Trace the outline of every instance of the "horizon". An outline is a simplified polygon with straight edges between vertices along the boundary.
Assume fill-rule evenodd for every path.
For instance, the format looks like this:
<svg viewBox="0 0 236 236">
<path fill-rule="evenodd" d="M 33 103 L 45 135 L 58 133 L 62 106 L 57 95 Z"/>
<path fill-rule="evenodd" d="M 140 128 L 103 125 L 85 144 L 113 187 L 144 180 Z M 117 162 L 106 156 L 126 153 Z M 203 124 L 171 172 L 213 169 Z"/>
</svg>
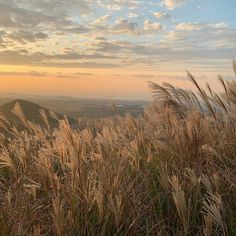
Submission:
<svg viewBox="0 0 236 236">
<path fill-rule="evenodd" d="M 75 100 L 94 101 L 111 101 L 136 102 L 150 102 L 152 101 L 151 99 L 153 98 L 146 98 L 140 99 L 129 97 L 125 98 L 113 97 L 105 97 L 79 96 L 73 95 L 75 96 L 55 94 L 54 95 L 48 94 L 43 95 L 43 94 L 38 93 L 33 94 L 29 93 L 22 94 L 24 93 L 1 93 L 0 98 L 1 99 L 8 99 L 12 101 L 15 100 L 28 100 L 30 101 L 35 99 L 44 100 L 50 99 L 53 100 L 72 100 L 77 101 Z"/>
<path fill-rule="evenodd" d="M 166 82 L 185 89 L 193 89 L 191 83 L 187 78 L 185 70 L 191 71 L 201 85 L 208 82 L 214 90 L 218 91 L 217 75 L 221 74 L 227 81 L 233 79 L 232 62 L 235 58 L 236 52 L 235 40 L 236 36 L 236 24 L 234 10 L 236 6 L 236 1 L 210 0 L 206 2 L 202 0 L 146 0 L 118 0 L 114 1 L 106 0 L 70 0 L 34 1 L 12 0 L 6 1 L 0 0 L 0 78 L 1 84 L 0 93 L 5 94 L 15 93 L 27 96 L 46 96 L 55 97 L 59 96 L 76 97 L 87 99 L 136 100 L 150 101 L 151 96 L 147 81 L 152 81 L 160 84 Z"/>
</svg>

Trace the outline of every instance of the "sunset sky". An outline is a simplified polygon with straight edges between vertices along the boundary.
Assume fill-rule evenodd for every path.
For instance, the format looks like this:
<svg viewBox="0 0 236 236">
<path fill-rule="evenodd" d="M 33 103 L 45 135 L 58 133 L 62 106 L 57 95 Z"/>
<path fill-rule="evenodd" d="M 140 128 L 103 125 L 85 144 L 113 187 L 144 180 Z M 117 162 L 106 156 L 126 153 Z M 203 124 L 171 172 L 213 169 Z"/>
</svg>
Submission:
<svg viewBox="0 0 236 236">
<path fill-rule="evenodd" d="M 216 75 L 220 74 L 227 79 L 233 79 L 232 61 L 236 56 L 236 0 L 230 0 L 74 0 L 0 0 L 0 93 L 13 93 L 45 95 L 65 95 L 82 97 L 105 98 L 149 99 L 148 81 L 172 83 L 183 88 L 191 88 L 191 83 L 187 80 L 185 70 L 189 70 L 198 78 L 201 83 L 208 81 L 213 87 L 217 88 Z"/>
</svg>

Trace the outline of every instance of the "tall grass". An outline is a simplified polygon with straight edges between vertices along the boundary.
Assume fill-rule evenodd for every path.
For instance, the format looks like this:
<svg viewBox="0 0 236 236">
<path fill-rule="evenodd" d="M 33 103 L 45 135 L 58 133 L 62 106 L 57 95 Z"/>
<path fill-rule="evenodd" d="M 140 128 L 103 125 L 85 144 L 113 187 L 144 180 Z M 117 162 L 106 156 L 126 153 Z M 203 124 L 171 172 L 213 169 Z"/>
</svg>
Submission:
<svg viewBox="0 0 236 236">
<path fill-rule="evenodd" d="M 1 133 L 0 141 L 0 235 L 150 235 L 236 235 L 236 139 L 235 135 L 236 121 L 236 81 L 228 82 L 219 77 L 219 81 L 225 91 L 221 94 L 214 93 L 208 84 L 206 90 L 200 87 L 192 75 L 188 73 L 190 79 L 196 87 L 198 94 L 176 88 L 169 84 L 160 85 L 149 83 L 155 99 L 146 109 L 144 117 L 134 118 L 129 115 L 123 118 L 117 114 L 116 119 L 105 119 L 96 123 L 95 127 L 81 130 L 72 129 L 67 120 L 61 120 L 59 128 L 51 131 L 46 114 L 42 110 L 40 114 L 46 126 L 41 127 L 26 120 L 22 110 L 17 104 L 13 111 L 21 120 L 26 129 L 20 130 L 10 125 L 5 117 L 0 116 Z"/>
</svg>

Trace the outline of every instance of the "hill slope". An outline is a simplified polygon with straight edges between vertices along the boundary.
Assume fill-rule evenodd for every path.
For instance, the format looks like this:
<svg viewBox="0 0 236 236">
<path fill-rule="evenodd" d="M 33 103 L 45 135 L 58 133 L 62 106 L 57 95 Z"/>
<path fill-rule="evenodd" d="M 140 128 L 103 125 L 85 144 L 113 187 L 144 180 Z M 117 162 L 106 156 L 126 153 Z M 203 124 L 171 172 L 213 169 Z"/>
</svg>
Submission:
<svg viewBox="0 0 236 236">
<path fill-rule="evenodd" d="M 18 117 L 12 112 L 16 104 L 19 104 L 23 112 L 26 119 L 37 124 L 41 125 L 45 125 L 40 115 L 40 111 L 44 110 L 45 114 L 47 115 L 50 127 L 54 128 L 58 126 L 58 121 L 50 116 L 52 111 L 48 109 L 39 105 L 25 100 L 18 99 L 2 105 L 0 107 L 0 113 L 4 115 L 10 123 L 15 125 L 19 127 L 20 125 L 21 127 L 22 123 Z M 72 118 L 68 118 L 69 122 L 73 125 L 74 125 L 76 121 Z M 59 119 L 63 119 L 64 117 L 63 115 L 56 113 L 55 113 Z"/>
</svg>

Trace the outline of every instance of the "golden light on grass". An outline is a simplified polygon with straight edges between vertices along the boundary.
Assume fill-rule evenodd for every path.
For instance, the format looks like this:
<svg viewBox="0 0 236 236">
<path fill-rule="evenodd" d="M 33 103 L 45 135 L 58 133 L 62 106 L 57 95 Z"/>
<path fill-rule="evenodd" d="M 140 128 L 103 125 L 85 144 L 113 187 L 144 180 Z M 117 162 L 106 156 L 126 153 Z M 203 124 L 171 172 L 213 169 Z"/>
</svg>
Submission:
<svg viewBox="0 0 236 236">
<path fill-rule="evenodd" d="M 49 129 L 48 118 L 42 110 L 41 115 L 43 122 L 41 126 L 25 120 L 23 112 L 17 104 L 13 112 L 20 118 L 24 125 L 23 129 L 9 125 L 5 118 L 1 118 L 3 128 L 1 132 L 0 167 L 0 231 L 2 235 L 66 235 L 207 235 L 232 235 L 235 230 L 235 178 L 235 113 L 236 99 L 235 82 L 220 81 L 226 92 L 218 95 L 212 89 L 205 90 L 199 86 L 193 75 L 188 75 L 199 91 L 199 95 L 175 87 L 169 84 L 159 85 L 152 83 L 154 101 L 146 110 L 144 116 L 136 118 L 129 116 L 121 117 L 118 113 L 114 119 L 110 118 L 97 121 L 93 128 L 73 129 L 67 119 L 61 120 L 58 129 Z"/>
</svg>

